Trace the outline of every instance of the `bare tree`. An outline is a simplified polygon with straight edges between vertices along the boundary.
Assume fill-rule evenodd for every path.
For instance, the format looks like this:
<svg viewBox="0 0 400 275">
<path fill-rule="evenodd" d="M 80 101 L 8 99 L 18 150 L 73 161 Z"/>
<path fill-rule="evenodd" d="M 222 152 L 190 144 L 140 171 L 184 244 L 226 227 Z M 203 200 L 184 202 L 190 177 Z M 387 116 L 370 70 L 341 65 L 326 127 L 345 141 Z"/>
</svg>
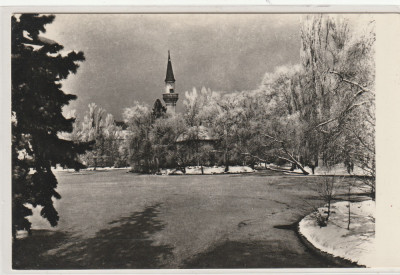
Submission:
<svg viewBox="0 0 400 275">
<path fill-rule="evenodd" d="M 339 179 L 337 177 L 333 176 L 326 176 L 316 183 L 316 191 L 320 199 L 322 199 L 327 206 L 326 217 L 326 221 L 328 221 L 331 213 L 331 203 L 337 199 L 337 192 L 341 187 L 342 189 L 343 182 L 343 178 Z"/>
</svg>

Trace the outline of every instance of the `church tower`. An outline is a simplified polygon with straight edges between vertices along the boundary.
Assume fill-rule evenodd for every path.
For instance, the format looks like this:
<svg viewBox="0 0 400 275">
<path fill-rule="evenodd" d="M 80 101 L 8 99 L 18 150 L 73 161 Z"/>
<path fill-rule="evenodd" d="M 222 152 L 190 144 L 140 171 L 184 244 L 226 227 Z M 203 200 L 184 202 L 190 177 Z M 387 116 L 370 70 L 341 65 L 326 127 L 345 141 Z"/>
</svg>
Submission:
<svg viewBox="0 0 400 275">
<path fill-rule="evenodd" d="M 176 109 L 176 103 L 178 100 L 179 95 L 175 92 L 175 80 L 173 72 L 171 60 L 170 56 L 170 52 L 168 50 L 168 60 L 166 76 L 165 81 L 165 93 L 163 93 L 163 99 L 165 103 L 167 108 L 167 112 L 174 113 L 175 113 Z"/>
</svg>

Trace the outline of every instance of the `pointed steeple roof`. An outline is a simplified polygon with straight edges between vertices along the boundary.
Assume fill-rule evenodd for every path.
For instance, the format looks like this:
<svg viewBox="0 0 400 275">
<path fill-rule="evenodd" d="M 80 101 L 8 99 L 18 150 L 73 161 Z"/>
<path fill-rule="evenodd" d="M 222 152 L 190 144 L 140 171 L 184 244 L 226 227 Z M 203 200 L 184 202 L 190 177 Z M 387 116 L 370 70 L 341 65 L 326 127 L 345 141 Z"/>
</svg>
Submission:
<svg viewBox="0 0 400 275">
<path fill-rule="evenodd" d="M 171 60 L 170 55 L 170 51 L 168 51 L 168 62 L 166 76 L 165 82 L 175 82 L 175 80 L 173 72 Z"/>
</svg>

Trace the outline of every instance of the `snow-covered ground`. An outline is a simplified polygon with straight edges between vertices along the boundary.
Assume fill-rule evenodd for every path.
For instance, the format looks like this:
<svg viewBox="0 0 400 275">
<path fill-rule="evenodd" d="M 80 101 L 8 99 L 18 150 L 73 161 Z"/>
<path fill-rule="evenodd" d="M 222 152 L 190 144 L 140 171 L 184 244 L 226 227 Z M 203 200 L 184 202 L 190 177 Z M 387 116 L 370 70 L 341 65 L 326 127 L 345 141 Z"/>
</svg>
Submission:
<svg viewBox="0 0 400 275">
<path fill-rule="evenodd" d="M 89 167 L 87 168 L 79 170 L 82 171 L 95 171 L 93 170 L 99 171 L 116 170 L 123 170 L 130 169 L 130 167 L 123 167 L 119 168 L 111 167 L 97 167 L 95 170 L 94 167 Z M 75 170 L 71 168 L 67 168 L 65 169 L 59 166 L 55 167 L 57 168 L 52 168 L 52 171 L 63 172 L 61 171 L 68 172 L 75 172 Z M 31 167 L 30 173 L 34 173 L 36 171 L 32 168 Z"/>
<path fill-rule="evenodd" d="M 250 167 L 246 166 L 229 166 L 229 172 L 224 172 L 226 167 L 220 166 L 207 167 L 203 166 L 203 170 L 204 174 L 221 174 L 228 173 L 232 174 L 241 173 L 251 173 L 256 171 Z M 123 170 L 130 169 L 130 167 L 115 168 L 113 167 L 97 167 L 95 170 L 92 166 L 88 168 L 82 169 L 79 171 L 92 171 L 96 170 L 96 171 L 119 170 Z M 186 175 L 198 175 L 202 174 L 201 170 L 201 166 L 187 166 L 186 169 Z M 175 169 L 162 169 L 161 172 L 162 175 L 182 175 L 183 173 L 182 171 Z M 51 169 L 52 171 L 63 172 L 75 172 L 75 169 L 65 169 L 59 166 Z M 35 173 L 35 170 L 31 168 L 30 172 L 31 174 Z"/>
<path fill-rule="evenodd" d="M 229 166 L 229 171 L 225 173 L 249 173 L 256 171 L 255 170 L 247 166 Z M 225 167 L 221 166 L 207 167 L 203 166 L 203 174 L 223 174 L 225 170 Z M 189 166 L 185 168 L 186 172 L 186 175 L 202 175 L 201 166 Z M 183 173 L 182 171 L 174 169 L 165 169 L 160 172 L 164 175 L 182 175 Z"/>
<path fill-rule="evenodd" d="M 374 250 L 375 234 L 375 201 L 369 200 L 365 201 L 350 203 L 350 211 L 351 215 L 350 222 L 350 230 L 347 230 L 348 220 L 349 202 L 339 202 L 332 204 L 330 217 L 326 227 L 320 227 L 317 223 L 315 218 L 318 213 L 313 213 L 305 217 L 299 224 L 299 231 L 310 243 L 320 250 L 339 257 L 370 267 L 373 262 L 374 258 L 373 254 Z M 319 213 L 325 216 L 326 207 L 319 208 Z"/>
<path fill-rule="evenodd" d="M 354 169 L 349 174 L 345 165 L 343 164 L 337 164 L 332 167 L 320 166 L 316 167 L 314 170 L 314 175 L 332 175 L 340 176 L 349 175 L 356 175 L 360 176 L 365 175 L 365 171 L 358 167 L 354 166 Z M 265 166 L 269 169 L 274 170 L 290 170 L 290 165 L 279 166 L 274 164 L 268 164 Z M 311 175 L 313 175 L 312 173 L 312 169 L 310 167 L 306 166 L 304 168 L 305 172 L 306 171 Z M 301 175 L 302 171 L 299 169 L 295 169 L 295 170 L 290 172 L 300 173 Z M 261 166 L 264 167 L 264 165 Z"/>
</svg>

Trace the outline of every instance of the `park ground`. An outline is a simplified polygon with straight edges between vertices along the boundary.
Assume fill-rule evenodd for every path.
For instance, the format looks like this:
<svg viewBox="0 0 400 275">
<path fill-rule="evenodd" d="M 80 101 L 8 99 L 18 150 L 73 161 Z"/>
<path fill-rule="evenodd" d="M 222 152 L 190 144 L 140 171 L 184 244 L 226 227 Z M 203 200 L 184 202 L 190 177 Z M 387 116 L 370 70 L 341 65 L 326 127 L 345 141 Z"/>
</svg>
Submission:
<svg viewBox="0 0 400 275">
<path fill-rule="evenodd" d="M 321 180 L 320 176 L 297 176 L 268 171 L 239 175 L 203 175 L 171 176 L 139 175 L 122 169 L 116 170 L 70 172 L 66 171 L 55 172 L 59 182 L 58 191 L 63 198 L 55 203 L 60 216 L 59 226 L 52 228 L 38 215 L 37 209 L 32 219 L 33 235 L 13 242 L 13 267 L 17 269 L 66 269 L 171 268 L 263 268 L 340 267 L 340 264 L 331 262 L 305 247 L 296 234 L 293 225 L 311 212 L 310 205 L 319 206 L 323 205 L 313 190 L 316 181 Z M 351 200 L 362 200 L 366 198 L 354 189 Z M 343 197 L 347 196 L 343 189 Z"/>
</svg>

